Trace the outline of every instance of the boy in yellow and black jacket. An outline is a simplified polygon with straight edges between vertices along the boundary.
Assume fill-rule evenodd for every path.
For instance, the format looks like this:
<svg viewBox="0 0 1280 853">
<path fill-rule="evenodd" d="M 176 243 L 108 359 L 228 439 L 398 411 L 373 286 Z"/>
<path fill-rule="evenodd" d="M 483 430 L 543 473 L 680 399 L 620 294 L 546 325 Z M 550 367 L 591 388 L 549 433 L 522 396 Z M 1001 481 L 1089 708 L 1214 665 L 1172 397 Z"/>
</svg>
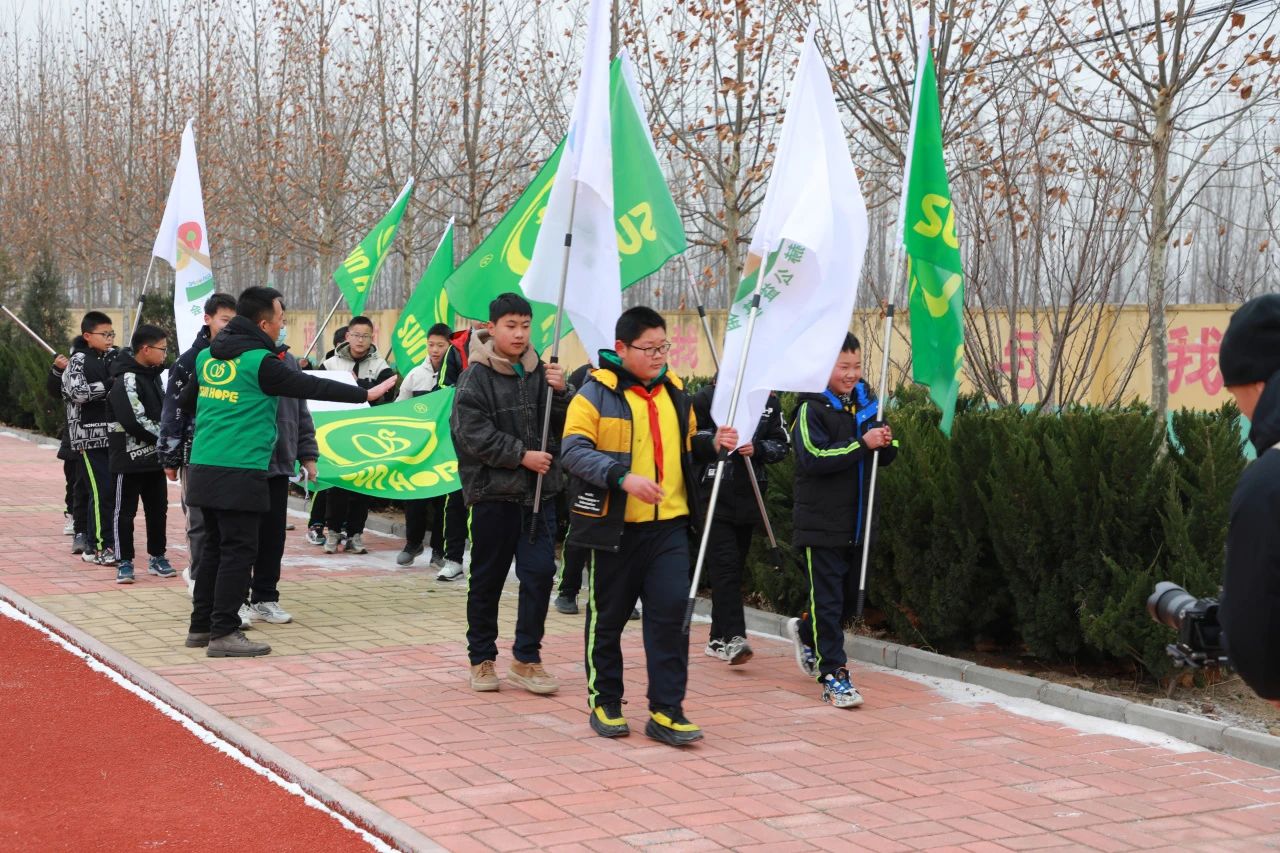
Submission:
<svg viewBox="0 0 1280 853">
<path fill-rule="evenodd" d="M 737 433 L 729 428 L 699 433 L 689 398 L 679 379 L 667 370 L 666 357 L 670 349 L 664 318 L 648 307 L 635 307 L 623 313 L 617 322 L 615 351 L 600 350 L 599 365 L 569 405 L 562 444 L 562 464 L 569 474 L 570 528 L 567 543 L 591 549 L 585 634 L 590 726 L 603 738 L 630 734 L 621 710 L 623 695 L 621 633 L 638 599 L 643 602 L 643 633 L 649 682 L 646 736 L 680 747 L 702 738 L 701 730 L 685 718 L 682 707 L 687 683 L 688 641 L 682 629 L 690 572 L 688 537 L 692 516 L 698 511 L 695 462 L 714 460 L 717 446 L 736 447 Z"/>
</svg>

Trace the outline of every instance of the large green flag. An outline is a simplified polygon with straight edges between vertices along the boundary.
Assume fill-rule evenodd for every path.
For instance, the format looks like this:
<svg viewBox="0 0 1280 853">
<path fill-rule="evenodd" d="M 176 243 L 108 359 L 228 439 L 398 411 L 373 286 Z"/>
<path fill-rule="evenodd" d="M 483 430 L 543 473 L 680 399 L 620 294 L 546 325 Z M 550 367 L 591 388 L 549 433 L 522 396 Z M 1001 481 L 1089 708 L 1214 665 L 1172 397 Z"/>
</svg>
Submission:
<svg viewBox="0 0 1280 853">
<path fill-rule="evenodd" d="M 334 271 L 333 277 L 354 316 L 362 314 L 369 291 L 387 255 L 405 210 L 414 182 L 411 177 L 391 208 L 375 227 L 352 251 L 339 268 Z"/>
<path fill-rule="evenodd" d="M 447 387 L 422 396 L 372 408 L 312 413 L 319 450 L 317 481 L 323 486 L 334 486 L 377 497 L 396 499 L 414 499 L 434 497 L 460 488 L 457 462 L 449 427 L 449 418 L 454 397 L 454 387 Z"/>
<path fill-rule="evenodd" d="M 930 386 L 930 396 L 943 412 L 941 429 L 949 437 L 958 393 L 964 344 L 963 321 L 963 271 L 944 157 L 936 78 L 930 43 L 926 37 L 921 39 L 921 55 L 913 103 L 912 133 L 907 154 L 907 166 L 902 203 L 903 243 L 908 259 L 909 305 L 914 381 Z"/>
<path fill-rule="evenodd" d="M 427 331 L 436 323 L 450 324 L 450 306 L 443 284 L 454 269 L 454 224 L 451 220 L 414 291 L 402 311 L 392 336 L 392 349 L 395 369 L 403 376 L 411 369 L 421 364 L 427 358 Z"/>
<path fill-rule="evenodd" d="M 620 58 L 611 67 L 610 101 L 614 196 L 621 264 L 621 281 L 624 289 L 659 269 L 669 259 L 687 248 L 683 225 L 669 191 L 651 139 L 645 115 Z M 500 293 L 520 290 L 519 283 L 528 266 L 564 146 L 563 140 L 502 220 L 447 280 L 445 287 L 454 310 L 465 317 L 488 320 L 488 304 Z M 555 305 L 535 302 L 533 345 L 540 352 L 550 348 L 553 335 Z M 566 317 L 561 330 L 566 334 L 571 329 Z"/>
</svg>

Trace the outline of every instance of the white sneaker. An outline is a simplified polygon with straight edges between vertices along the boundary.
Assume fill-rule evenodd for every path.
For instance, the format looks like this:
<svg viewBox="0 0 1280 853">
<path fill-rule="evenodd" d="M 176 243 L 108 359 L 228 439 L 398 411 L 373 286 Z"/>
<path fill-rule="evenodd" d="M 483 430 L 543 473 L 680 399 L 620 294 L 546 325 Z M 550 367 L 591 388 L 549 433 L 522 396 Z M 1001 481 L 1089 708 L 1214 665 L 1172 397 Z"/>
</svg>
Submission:
<svg viewBox="0 0 1280 853">
<path fill-rule="evenodd" d="M 454 560 L 446 559 L 443 564 L 438 573 L 436 579 L 442 581 L 452 581 L 462 576 L 464 572 L 462 563 Z"/>
<path fill-rule="evenodd" d="M 340 534 L 336 531 L 328 531 L 325 536 L 324 546 L 323 547 L 324 553 L 331 554 L 337 553 L 340 541 Z"/>
<path fill-rule="evenodd" d="M 190 572 L 190 566 L 183 568 L 181 575 L 182 579 L 185 583 L 190 597 L 194 597 L 194 593 L 195 581 Z"/>
<path fill-rule="evenodd" d="M 363 546 L 362 534 L 354 534 L 347 539 L 344 549 L 347 552 L 358 554 L 368 554 L 367 549 Z"/>
<path fill-rule="evenodd" d="M 704 652 L 706 656 L 722 661 L 729 661 L 725 654 L 725 645 L 723 641 L 718 639 L 710 639 L 705 647 Z"/>
<path fill-rule="evenodd" d="M 249 609 L 253 618 L 273 624 L 285 624 L 292 621 L 292 615 L 281 608 L 278 602 L 260 602 L 250 605 Z"/>
<path fill-rule="evenodd" d="M 723 651 L 725 660 L 731 665 L 740 665 L 749 661 L 753 656 L 753 651 L 744 636 L 734 636 L 724 643 Z"/>
<path fill-rule="evenodd" d="M 75 532 L 75 524 L 74 519 L 68 517 L 64 525 L 63 531 L 63 535 L 74 536 Z"/>
<path fill-rule="evenodd" d="M 241 621 L 241 630 L 246 630 L 252 628 L 251 619 L 252 611 L 247 603 L 241 605 L 238 611 L 238 614 Z"/>
</svg>

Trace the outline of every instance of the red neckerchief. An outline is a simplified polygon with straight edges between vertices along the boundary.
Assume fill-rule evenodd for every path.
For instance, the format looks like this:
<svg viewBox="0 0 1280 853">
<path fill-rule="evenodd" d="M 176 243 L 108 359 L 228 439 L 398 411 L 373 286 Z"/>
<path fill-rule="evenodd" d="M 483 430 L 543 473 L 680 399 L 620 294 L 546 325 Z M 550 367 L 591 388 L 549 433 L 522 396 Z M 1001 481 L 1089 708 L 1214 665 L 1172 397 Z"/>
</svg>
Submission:
<svg viewBox="0 0 1280 853">
<path fill-rule="evenodd" d="M 650 433 L 654 444 L 655 462 L 657 469 L 659 484 L 664 480 L 664 463 L 663 448 L 658 409 L 654 401 L 656 397 L 663 389 L 663 383 L 659 382 L 652 390 L 646 390 L 638 383 L 627 388 L 646 401 Z"/>
</svg>

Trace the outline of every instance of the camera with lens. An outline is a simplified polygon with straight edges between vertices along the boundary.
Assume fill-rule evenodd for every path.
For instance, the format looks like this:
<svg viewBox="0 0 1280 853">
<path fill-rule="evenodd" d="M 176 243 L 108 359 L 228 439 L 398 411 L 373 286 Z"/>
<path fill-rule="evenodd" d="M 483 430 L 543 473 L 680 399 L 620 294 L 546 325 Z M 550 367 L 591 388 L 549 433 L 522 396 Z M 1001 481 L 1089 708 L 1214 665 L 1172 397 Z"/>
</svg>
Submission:
<svg viewBox="0 0 1280 853">
<path fill-rule="evenodd" d="M 1165 581 L 1157 584 L 1152 595 L 1147 599 L 1147 609 L 1153 620 L 1176 630 L 1178 634 L 1176 643 L 1170 644 L 1165 648 L 1176 666 L 1201 667 L 1212 666 L 1225 667 L 1229 665 L 1218 615 L 1219 603 L 1215 598 L 1198 599 L 1173 582 Z"/>
</svg>

